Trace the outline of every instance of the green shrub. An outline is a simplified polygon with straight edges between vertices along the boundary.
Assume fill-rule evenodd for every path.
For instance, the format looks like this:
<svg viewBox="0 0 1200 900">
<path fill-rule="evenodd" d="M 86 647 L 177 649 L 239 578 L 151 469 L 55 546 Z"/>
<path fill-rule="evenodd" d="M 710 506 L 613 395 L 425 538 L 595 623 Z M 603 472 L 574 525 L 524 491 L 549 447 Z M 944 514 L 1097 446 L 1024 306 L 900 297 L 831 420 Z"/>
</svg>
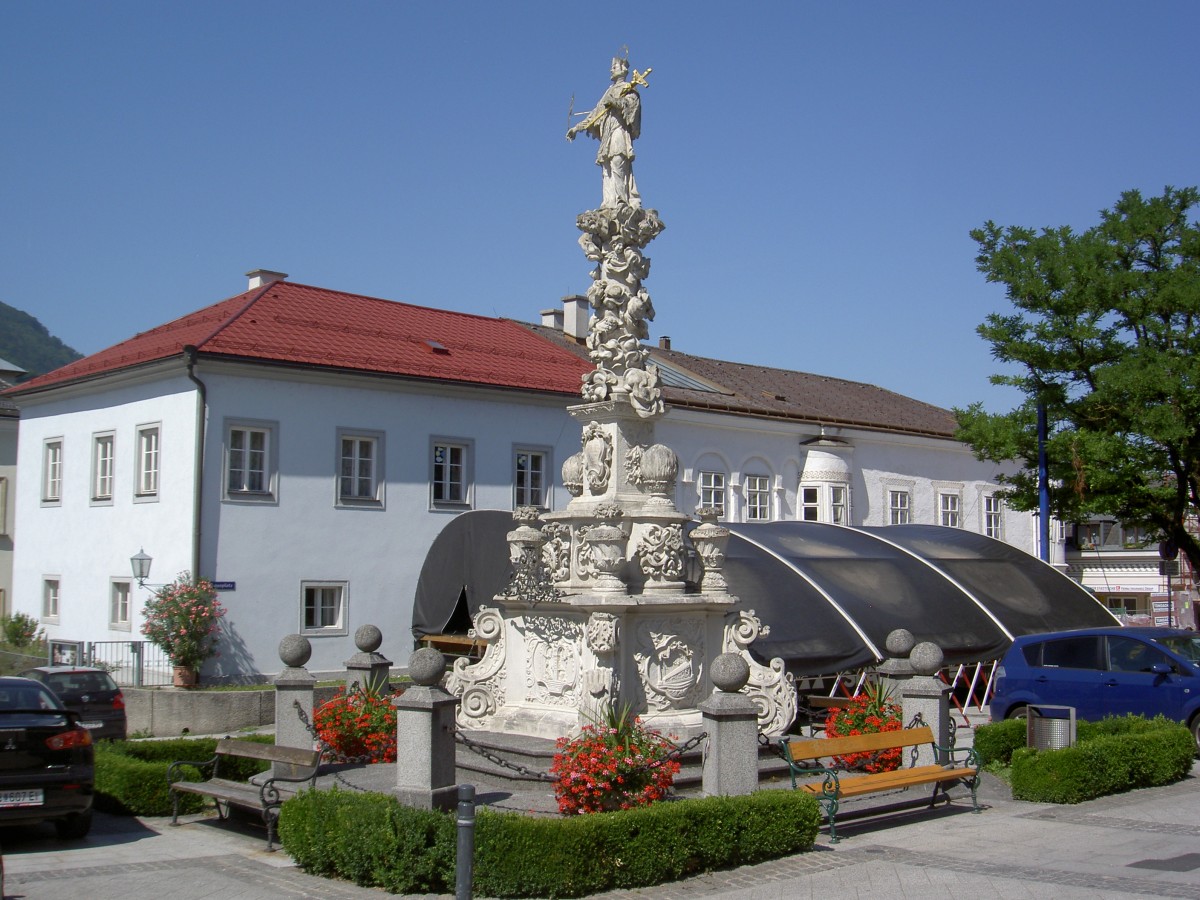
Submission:
<svg viewBox="0 0 1200 900">
<path fill-rule="evenodd" d="M 632 810 L 566 818 L 540 818 L 481 810 L 476 822 L 475 889 L 481 895 L 497 897 L 574 897 L 611 889 L 649 886 L 711 869 L 751 863 L 812 848 L 820 819 L 819 806 L 811 796 L 789 791 L 764 791 L 743 797 L 675 801 Z M 406 808 L 386 795 L 332 791 L 306 791 L 283 804 L 279 826 L 281 844 L 300 865 L 314 874 L 333 875 L 402 894 L 453 891 L 456 834 L 452 815 Z"/>
<path fill-rule="evenodd" d="M 1025 719 L 1011 719 L 982 725 L 975 729 L 973 737 L 973 746 L 979 756 L 981 767 L 993 763 L 1008 765 L 1015 750 L 1027 746 L 1027 728 Z"/>
<path fill-rule="evenodd" d="M 1084 729 L 1087 739 L 1080 738 L 1073 747 L 1039 752 L 1028 748 L 1019 749 L 1012 754 L 1011 784 L 1014 798 L 1038 802 L 1075 803 L 1137 788 L 1161 785 L 1180 780 L 1191 770 L 1195 753 L 1195 741 L 1188 727 L 1159 717 L 1150 721 L 1137 717 L 1102 721 Z"/>
<path fill-rule="evenodd" d="M 22 612 L 17 612 L 11 615 L 0 616 L 0 630 L 6 643 L 17 649 L 28 647 L 39 637 L 40 624 L 38 619 Z"/>
<path fill-rule="evenodd" d="M 172 814 L 172 802 L 168 792 L 167 769 L 173 761 L 207 761 L 215 754 L 216 738 L 182 738 L 162 741 L 132 741 L 100 742 L 95 749 L 95 807 L 106 812 L 129 815 L 162 816 Z M 220 777 L 244 781 L 267 768 L 269 764 L 258 760 L 234 758 L 221 760 Z M 180 796 L 180 812 L 199 812 L 203 807 L 204 799 L 196 795 L 185 794 Z M 194 768 L 188 768 L 183 780 L 201 780 L 201 772 Z M 267 743 L 273 743 L 272 737 L 256 735 L 246 739 Z"/>
</svg>

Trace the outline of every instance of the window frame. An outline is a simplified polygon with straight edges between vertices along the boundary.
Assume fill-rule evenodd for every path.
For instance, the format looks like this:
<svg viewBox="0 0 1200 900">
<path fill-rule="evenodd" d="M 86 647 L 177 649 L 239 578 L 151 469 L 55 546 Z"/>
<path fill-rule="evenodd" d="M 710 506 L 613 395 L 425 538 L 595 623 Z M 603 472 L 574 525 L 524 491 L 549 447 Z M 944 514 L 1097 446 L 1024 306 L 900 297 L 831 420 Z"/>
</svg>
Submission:
<svg viewBox="0 0 1200 900">
<path fill-rule="evenodd" d="M 62 500 L 65 451 L 63 436 L 44 438 L 42 454 L 41 506 L 61 506 Z"/>
<path fill-rule="evenodd" d="M 894 488 L 888 488 L 888 525 L 895 525 L 912 524 L 912 493 L 910 489 Z M 902 498 L 903 502 L 898 504 L 896 501 Z"/>
<path fill-rule="evenodd" d="M 335 449 L 335 506 L 353 508 L 383 509 L 385 497 L 384 452 L 384 432 L 375 430 L 351 428 L 338 428 L 336 432 Z M 344 474 L 343 467 L 347 459 L 343 445 L 349 441 L 355 442 L 355 464 L 362 462 L 357 453 L 363 443 L 372 446 L 371 473 L 371 490 L 365 494 L 345 494 L 344 489 L 346 479 L 362 480 L 361 473 L 350 475 Z"/>
<path fill-rule="evenodd" d="M 452 510 L 472 509 L 474 494 L 474 441 L 469 439 L 435 436 L 430 438 L 429 449 L 429 501 L 431 510 L 447 509 Z M 461 499 L 448 499 L 437 496 L 439 489 L 454 484 L 453 480 L 439 477 L 438 471 L 440 466 L 449 466 L 452 471 L 457 466 L 461 473 Z M 456 465 L 452 460 L 446 463 L 439 463 L 437 457 L 438 451 L 443 448 L 449 450 L 457 450 L 461 452 L 461 460 Z"/>
<path fill-rule="evenodd" d="M 1004 541 L 1004 511 L 1005 505 L 1002 497 L 995 493 L 988 493 L 983 496 L 982 512 L 983 520 L 982 534 L 987 537 L 997 540 Z"/>
<path fill-rule="evenodd" d="M 821 494 L 819 486 L 811 484 L 800 484 L 798 491 L 799 520 L 807 522 L 821 522 Z"/>
<path fill-rule="evenodd" d="M 513 446 L 512 455 L 513 490 L 512 494 L 513 508 L 529 506 L 545 510 L 551 508 L 551 492 L 553 480 L 550 474 L 552 470 L 552 453 L 550 447 L 519 444 Z M 520 483 L 521 470 L 519 462 L 522 454 L 541 460 L 540 484 L 536 489 L 528 486 L 522 487 Z M 540 502 L 534 502 L 530 497 L 533 490 L 540 492 Z"/>
<path fill-rule="evenodd" d="M 772 522 L 771 509 L 771 476 L 764 474 L 745 474 L 743 478 L 743 489 L 746 507 L 746 522 Z"/>
<path fill-rule="evenodd" d="M 259 504 L 278 503 L 278 478 L 279 426 L 277 422 L 247 419 L 227 419 L 224 426 L 222 494 L 225 501 Z M 230 489 L 230 479 L 233 473 L 233 436 L 235 432 L 260 433 L 265 436 L 265 448 L 260 451 L 237 451 L 242 452 L 258 452 L 262 454 L 263 462 L 262 477 L 263 487 L 260 491 L 243 488 Z M 242 484 L 246 484 L 246 478 L 243 474 Z"/>
<path fill-rule="evenodd" d="M 8 525 L 8 491 L 9 481 L 7 476 L 0 476 L 0 536 L 9 536 Z"/>
<path fill-rule="evenodd" d="M 158 499 L 161 482 L 162 440 L 161 423 L 145 423 L 135 428 L 134 493 L 134 502 L 152 502 Z M 153 448 L 147 451 L 148 438 L 153 435 Z M 153 486 L 147 485 L 147 477 L 152 474 Z M 152 461 L 148 466 L 148 460 Z"/>
<path fill-rule="evenodd" d="M 109 629 L 115 631 L 132 631 L 132 580 L 127 578 L 115 578 L 110 578 L 109 605 Z M 120 616 L 120 605 L 123 601 L 124 607 L 124 620 Z"/>
<path fill-rule="evenodd" d="M 42 621 L 46 624 L 59 624 L 61 613 L 61 575 L 44 575 L 42 579 Z M 53 596 L 53 604 L 50 603 Z"/>
<path fill-rule="evenodd" d="M 305 580 L 301 582 L 299 617 L 299 633 L 308 637 L 333 636 L 343 636 L 348 634 L 348 581 L 340 580 Z M 329 625 L 309 625 L 309 591 L 336 590 L 338 602 L 336 623 Z M 323 604 L 320 609 L 324 609 Z"/>
<path fill-rule="evenodd" d="M 943 527 L 962 528 L 962 498 L 961 493 L 950 491 L 938 491 L 938 524 Z M 948 504 L 948 500 L 953 502 Z M 952 522 L 947 520 L 952 518 Z"/>
<path fill-rule="evenodd" d="M 697 481 L 698 487 L 699 508 L 717 509 L 717 519 L 725 519 L 727 506 L 727 486 L 728 480 L 725 471 L 709 470 L 701 470 Z"/>
<path fill-rule="evenodd" d="M 90 504 L 96 506 L 111 506 L 114 500 L 115 484 L 115 431 L 95 432 L 92 437 L 92 449 L 90 495 Z M 103 489 L 107 481 L 107 492 Z M 107 455 L 103 452 L 106 447 Z"/>
</svg>

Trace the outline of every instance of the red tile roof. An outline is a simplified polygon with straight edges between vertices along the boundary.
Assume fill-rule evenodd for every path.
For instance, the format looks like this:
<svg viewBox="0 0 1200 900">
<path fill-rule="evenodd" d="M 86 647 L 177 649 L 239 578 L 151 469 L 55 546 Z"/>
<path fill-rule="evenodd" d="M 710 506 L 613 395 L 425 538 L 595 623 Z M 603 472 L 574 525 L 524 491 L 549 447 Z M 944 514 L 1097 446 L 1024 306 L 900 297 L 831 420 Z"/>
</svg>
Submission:
<svg viewBox="0 0 1200 900">
<path fill-rule="evenodd" d="M 11 393 L 16 395 L 47 387 L 86 379 L 182 354 L 184 346 L 193 345 L 205 356 L 278 363 L 578 395 L 582 375 L 592 367 L 586 361 L 511 321 L 423 307 L 280 281 L 228 299 L 168 323 L 24 383 Z"/>
</svg>

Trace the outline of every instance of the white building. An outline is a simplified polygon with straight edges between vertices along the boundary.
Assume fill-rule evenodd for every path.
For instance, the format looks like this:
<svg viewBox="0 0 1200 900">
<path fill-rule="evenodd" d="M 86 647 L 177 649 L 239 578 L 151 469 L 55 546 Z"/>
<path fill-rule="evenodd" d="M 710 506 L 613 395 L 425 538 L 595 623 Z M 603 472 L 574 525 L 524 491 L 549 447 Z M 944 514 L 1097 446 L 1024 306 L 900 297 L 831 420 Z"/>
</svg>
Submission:
<svg viewBox="0 0 1200 900">
<path fill-rule="evenodd" d="M 0 615 L 11 614 L 12 576 L 15 523 L 15 485 L 19 415 L 16 405 L 8 398 L 0 397 Z M 0 390 L 10 387 L 20 375 L 26 374 L 19 367 L 0 359 Z"/>
<path fill-rule="evenodd" d="M 587 321 L 585 300 L 570 297 L 538 326 L 412 306 L 291 283 L 280 274 L 257 270 L 249 290 L 10 390 L 21 411 L 16 505 L 22 522 L 13 575 L 12 607 L 38 616 L 51 639 L 97 641 L 138 639 L 141 607 L 150 592 L 131 577 L 129 558 L 143 548 L 153 559 L 153 584 L 189 570 L 225 584 L 221 597 L 229 612 L 219 658 L 209 662 L 206 675 L 230 677 L 278 672 L 277 644 L 286 633 L 301 632 L 313 640 L 312 670 L 337 670 L 354 651 L 353 632 L 365 623 L 381 626 L 388 658 L 402 665 L 410 654 L 413 591 L 428 546 L 447 521 L 462 510 L 566 505 L 558 467 L 579 448 L 579 430 L 564 408 L 579 401 L 580 377 L 591 368 L 581 343 Z M 953 440 L 953 414 L 871 385 L 696 357 L 671 350 L 665 337 L 653 354 L 663 373 L 669 409 L 655 435 L 680 455 L 677 507 L 718 506 L 735 521 L 802 519 L 852 524 L 935 523 L 990 534 L 1036 555 L 1035 519 L 1004 509 L 997 496 L 996 469 Z"/>
</svg>

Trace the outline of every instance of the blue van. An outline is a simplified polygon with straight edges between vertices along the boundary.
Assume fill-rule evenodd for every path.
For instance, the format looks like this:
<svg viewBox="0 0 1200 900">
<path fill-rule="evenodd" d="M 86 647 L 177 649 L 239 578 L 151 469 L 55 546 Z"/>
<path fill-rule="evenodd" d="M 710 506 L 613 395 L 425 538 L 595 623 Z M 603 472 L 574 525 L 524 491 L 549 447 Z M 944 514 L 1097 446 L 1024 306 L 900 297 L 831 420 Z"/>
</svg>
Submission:
<svg viewBox="0 0 1200 900">
<path fill-rule="evenodd" d="M 1025 716 L 1027 705 L 1059 705 L 1075 707 L 1078 719 L 1095 721 L 1110 715 L 1140 714 L 1150 717 L 1160 714 L 1188 724 L 1200 745 L 1200 636 L 1196 632 L 1159 627 L 1107 627 L 1018 636 L 997 667 L 993 681 L 994 694 L 990 709 L 992 721 Z"/>
</svg>

